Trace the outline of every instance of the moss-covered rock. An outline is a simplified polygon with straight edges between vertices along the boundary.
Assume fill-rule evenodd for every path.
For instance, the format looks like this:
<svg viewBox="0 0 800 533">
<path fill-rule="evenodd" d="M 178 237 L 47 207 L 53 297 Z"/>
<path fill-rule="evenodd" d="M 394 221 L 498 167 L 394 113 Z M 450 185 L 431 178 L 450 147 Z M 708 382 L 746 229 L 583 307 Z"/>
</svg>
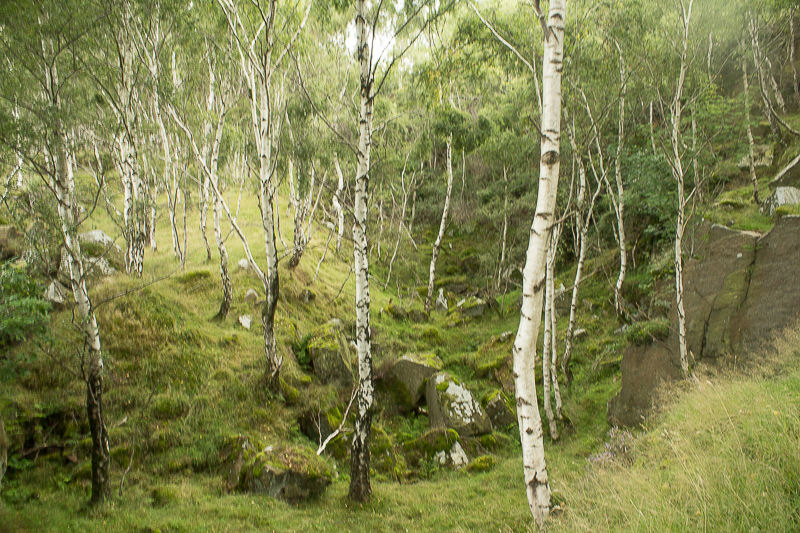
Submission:
<svg viewBox="0 0 800 533">
<path fill-rule="evenodd" d="M 319 497 L 331 483 L 333 473 L 327 463 L 316 455 L 312 450 L 297 445 L 266 445 L 261 441 L 253 437 L 238 435 L 224 443 L 221 450 L 221 460 L 228 489 L 244 492 L 265 493 L 275 498 L 295 503 Z"/>
<path fill-rule="evenodd" d="M 485 401 L 485 410 L 494 427 L 500 429 L 504 429 L 516 423 L 516 416 L 513 409 L 513 403 L 509 397 L 499 389 L 490 392 Z"/>
<path fill-rule="evenodd" d="M 401 411 L 409 411 L 418 405 L 424 393 L 425 381 L 431 376 L 442 369 L 443 365 L 442 361 L 433 353 L 410 353 L 405 355 L 392 364 L 381 383 L 381 387 L 390 393 L 396 408 Z"/>
<path fill-rule="evenodd" d="M 435 428 L 418 437 L 402 444 L 402 449 L 407 463 L 413 467 L 417 467 L 421 460 L 433 458 L 437 453 L 444 452 L 449 452 L 458 441 L 459 437 L 458 432 L 452 429 L 444 428 Z"/>
<path fill-rule="evenodd" d="M 331 383 L 336 382 L 345 387 L 352 387 L 354 380 L 351 362 L 352 358 L 349 345 L 346 338 L 336 323 L 332 321 L 315 330 L 307 346 L 308 353 L 314 373 L 322 383 Z"/>
<path fill-rule="evenodd" d="M 426 390 L 426 397 L 431 425 L 435 427 L 447 427 L 455 429 L 460 435 L 469 436 L 486 434 L 492 431 L 492 423 L 469 389 L 445 372 L 439 372 L 428 379 Z"/>
<path fill-rule="evenodd" d="M 489 455 L 484 455 L 474 459 L 466 466 L 466 470 L 471 473 L 485 472 L 490 470 L 496 465 L 496 460 L 493 456 Z"/>
<path fill-rule="evenodd" d="M 404 320 L 408 318 L 408 312 L 403 308 L 397 304 L 391 302 L 381 310 L 381 314 L 387 315 L 396 320 Z"/>
<path fill-rule="evenodd" d="M 489 307 L 488 303 L 484 299 L 474 296 L 472 296 L 461 300 L 456 304 L 455 308 L 464 318 L 480 318 L 485 314 Z"/>
</svg>

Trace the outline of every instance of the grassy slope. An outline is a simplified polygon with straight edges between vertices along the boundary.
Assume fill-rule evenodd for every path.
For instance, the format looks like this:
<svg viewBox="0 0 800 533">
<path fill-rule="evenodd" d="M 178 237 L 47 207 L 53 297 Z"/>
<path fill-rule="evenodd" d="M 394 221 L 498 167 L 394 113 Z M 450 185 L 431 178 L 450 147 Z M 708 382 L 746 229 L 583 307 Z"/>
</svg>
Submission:
<svg viewBox="0 0 800 533">
<path fill-rule="evenodd" d="M 2 492 L 6 507 L 0 511 L 0 530 L 126 530 L 148 528 L 164 530 L 379 530 L 518 531 L 531 527 L 521 482 L 519 448 L 511 431 L 512 446 L 498 452 L 498 464 L 488 473 L 434 472 L 428 480 L 400 484 L 381 474 L 376 476 L 374 501 L 364 508 L 348 508 L 346 463 L 339 464 L 340 475 L 320 502 L 292 507 L 263 496 L 226 494 L 213 467 L 219 440 L 239 432 L 256 432 L 270 439 L 313 445 L 298 429 L 294 417 L 306 406 L 336 403 L 336 391 L 311 384 L 290 358 L 290 343 L 333 316 L 352 321 L 353 277 L 348 278 L 350 250 L 328 255 L 315 284 L 310 284 L 328 234 L 318 232 L 300 267 L 294 273 L 282 268 L 282 298 L 278 311 L 278 337 L 287 361 L 284 376 L 302 395 L 300 406 L 283 398 L 269 398 L 259 387 L 264 365 L 258 309 L 248 309 L 241 299 L 248 288 L 260 288 L 257 280 L 234 267 L 243 252 L 234 235 L 228 240 L 235 292 L 235 306 L 225 323 L 210 322 L 218 306 L 217 263 L 205 263 L 195 212 L 189 213 L 190 252 L 185 273 L 176 272 L 166 219 L 159 222 L 159 253 L 146 256 L 145 277 L 172 276 L 98 307 L 106 356 L 108 418 L 113 425 L 127 417 L 129 421 L 111 429 L 115 492 L 135 446 L 134 461 L 122 496 L 102 510 L 86 510 L 88 459 L 85 429 L 68 434 L 79 458 L 76 464 L 59 459 L 15 462 Z M 774 523 L 773 531 L 798 528 L 798 468 L 799 429 L 800 366 L 794 356 L 776 379 L 732 379 L 694 386 L 669 409 L 666 417 L 633 442 L 632 465 L 618 459 L 603 467 L 587 467 L 586 457 L 601 450 L 606 437 L 605 404 L 618 388 L 618 363 L 625 341 L 618 335 L 603 270 L 609 266 L 602 256 L 588 266 L 600 274 L 586 279 L 579 322 L 590 333 L 575 349 L 575 385 L 565 393 L 565 412 L 575 425 L 556 443 L 546 442 L 552 485 L 563 513 L 553 518 L 553 529 L 746 529 Z M 399 296 L 382 290 L 382 283 L 372 283 L 377 366 L 402 351 L 432 350 L 480 395 L 496 385 L 475 371 L 490 355 L 480 347 L 494 335 L 517 328 L 516 292 L 506 296 L 507 311 L 453 327 L 441 314 L 430 324 L 399 323 L 378 311 Z M 76 370 L 67 312 L 52 316 L 53 342 L 48 354 L 27 344 L 16 348 L 0 373 L 4 393 L 0 401 L 10 433 L 17 429 L 8 414 L 19 411 L 32 418 L 67 409 L 82 417 L 83 389 L 60 365 Z M 264 254 L 253 198 L 245 193 L 240 217 L 260 265 Z M 400 433 L 417 434 L 428 425 L 423 417 L 413 420 L 378 417 L 376 424 L 388 430 L 397 444 Z M 93 289 L 100 301 L 140 285 L 120 274 Z M 246 312 L 254 315 L 253 332 L 234 326 L 237 315 Z M 298 299 L 299 292 L 308 285 L 318 297 L 308 306 Z M 114 233 L 104 214 L 97 212 L 90 224 Z M 745 213 L 740 226 L 769 224 Z M 405 251 L 415 261 L 426 253 L 422 244 L 419 252 Z M 569 271 L 558 281 L 571 286 Z M 797 354 L 784 343 L 782 352 Z"/>
</svg>

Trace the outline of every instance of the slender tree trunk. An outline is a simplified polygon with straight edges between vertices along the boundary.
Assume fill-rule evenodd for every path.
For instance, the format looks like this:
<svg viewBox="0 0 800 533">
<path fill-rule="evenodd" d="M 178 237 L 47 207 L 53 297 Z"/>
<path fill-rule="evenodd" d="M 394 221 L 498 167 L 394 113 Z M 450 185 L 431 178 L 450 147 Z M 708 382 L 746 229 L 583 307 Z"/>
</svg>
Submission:
<svg viewBox="0 0 800 533">
<path fill-rule="evenodd" d="M 540 528 L 548 517 L 550 505 L 550 490 L 544 452 L 541 418 L 539 414 L 534 370 L 537 338 L 542 311 L 546 253 L 555 208 L 560 162 L 561 81 L 563 61 L 563 46 L 566 0 L 551 0 L 544 41 L 543 74 L 543 105 L 541 123 L 541 149 L 539 183 L 536 212 L 532 223 L 523 276 L 523 296 L 520 323 L 513 347 L 513 370 L 515 381 L 517 413 L 522 449 L 525 484 L 530 511 Z"/>
<path fill-rule="evenodd" d="M 649 108 L 649 122 L 650 136 L 651 144 L 654 156 L 657 156 L 657 151 L 655 142 L 655 138 L 653 120 L 653 103 L 654 102 L 650 101 Z"/>
<path fill-rule="evenodd" d="M 447 224 L 447 220 L 452 190 L 453 181 L 452 160 L 452 132 L 448 138 L 446 146 L 447 184 L 445 200 L 438 235 L 433 245 L 432 256 L 429 271 L 429 278 L 425 306 L 426 313 L 430 313 L 434 295 L 436 265 Z"/>
<path fill-rule="evenodd" d="M 681 369 L 685 378 L 689 376 L 689 358 L 686 340 L 686 316 L 684 306 L 683 270 L 682 251 L 682 242 L 686 224 L 686 209 L 685 177 L 680 150 L 681 145 L 680 132 L 680 125 L 682 114 L 682 96 L 687 68 L 687 58 L 689 30 L 693 4 L 694 0 L 690 0 L 687 11 L 682 10 L 683 38 L 680 68 L 677 86 L 671 109 L 672 132 L 671 136 L 672 150 L 672 171 L 677 183 L 678 203 L 675 237 L 674 259 L 676 299 L 678 322 L 679 352 Z"/>
<path fill-rule="evenodd" d="M 367 234 L 370 158 L 374 96 L 372 92 L 374 80 L 367 37 L 365 0 L 356 0 L 356 10 L 357 54 L 360 70 L 359 142 L 358 141 L 353 233 L 355 274 L 356 338 L 358 361 L 358 388 L 356 404 L 357 410 L 351 449 L 351 460 L 349 498 L 358 502 L 366 502 L 371 496 L 370 473 L 370 453 L 368 445 L 372 421 L 374 397 L 374 386 L 370 331 L 369 250 Z"/>
<path fill-rule="evenodd" d="M 76 314 L 83 337 L 88 356 L 85 376 L 87 387 L 86 406 L 92 441 L 92 484 L 91 503 L 102 503 L 110 497 L 110 456 L 107 430 L 104 417 L 102 396 L 103 392 L 103 364 L 99 332 L 97 323 L 86 285 L 83 259 L 76 231 L 74 182 L 69 179 L 68 158 L 66 150 L 66 139 L 56 127 L 57 140 L 53 189 L 55 193 L 66 257 L 71 288 L 76 305 Z"/>
<path fill-rule="evenodd" d="M 275 229 L 274 202 L 275 186 L 272 179 L 272 110 L 267 88 L 262 83 L 259 90 L 260 112 L 260 125 L 258 132 L 260 136 L 259 151 L 260 169 L 259 173 L 260 185 L 260 195 L 267 262 L 267 268 L 265 278 L 265 288 L 266 298 L 262 310 L 262 321 L 264 333 L 265 351 L 267 366 L 267 379 L 268 387 L 272 390 L 276 390 L 279 384 L 279 376 L 283 358 L 278 354 L 274 331 L 274 320 L 279 294 L 279 285 L 278 262 Z"/>
<path fill-rule="evenodd" d="M 416 174 L 412 172 L 412 176 L 408 188 L 406 187 L 404 178 L 406 167 L 404 166 L 401 176 L 401 185 L 403 192 L 403 196 L 401 212 L 398 227 L 398 233 L 393 253 L 390 259 L 386 281 L 384 285 L 384 291 L 388 286 L 392 272 L 393 264 L 396 258 L 399 247 L 403 234 L 404 227 L 409 195 L 410 190 L 414 189 Z"/>
<path fill-rule="evenodd" d="M 555 403 L 555 413 L 558 420 L 563 420 L 562 409 L 562 402 L 557 374 L 557 313 L 555 303 L 556 288 L 555 287 L 555 262 L 562 229 L 564 224 L 560 221 L 553 230 L 552 239 L 552 258 L 548 257 L 547 272 L 549 287 L 549 295 L 546 295 L 546 301 L 545 305 L 550 309 L 549 315 L 551 323 L 550 330 L 551 338 L 550 347 L 551 351 L 548 358 L 548 352 L 543 351 L 543 365 L 550 365 L 550 376 L 552 384 L 553 395 L 553 399 Z M 554 439 L 558 439 L 557 435 Z"/>
<path fill-rule="evenodd" d="M 587 204 L 587 186 L 585 165 L 579 154 L 574 138 L 574 132 L 570 129 L 570 142 L 573 149 L 574 159 L 578 167 L 579 184 L 577 206 L 575 216 L 575 222 L 577 234 L 577 261 L 575 277 L 573 282 L 568 325 L 564 338 L 564 353 L 561 364 L 562 371 L 567 386 L 572 382 L 572 375 L 570 366 L 573 347 L 573 339 L 577 318 L 577 311 L 579 291 L 583 276 L 583 270 L 588 247 L 588 233 L 591 223 L 595 204 L 601 190 L 601 181 L 597 179 L 597 187 Z"/>
<path fill-rule="evenodd" d="M 552 292 L 554 287 L 551 278 L 554 274 L 555 251 L 552 237 L 556 230 L 552 230 L 546 258 L 546 267 L 544 313 L 544 329 L 542 355 L 543 395 L 543 403 L 551 438 L 556 441 L 559 436 L 557 426 L 552 407 L 550 354 L 552 353 L 551 347 L 554 336 L 552 330 L 553 324 L 552 315 L 555 308 L 552 304 L 554 300 Z"/>
<path fill-rule="evenodd" d="M 745 124 L 748 142 L 749 156 L 749 168 L 751 180 L 753 187 L 753 198 L 756 205 L 760 205 L 760 201 L 758 191 L 758 183 L 756 174 L 754 161 L 755 157 L 754 150 L 754 140 L 751 125 L 749 95 L 749 84 L 747 66 L 747 59 L 743 52 L 742 63 L 743 84 L 744 102 Z M 744 43 L 742 43 L 742 48 L 744 53 Z"/>
<path fill-rule="evenodd" d="M 508 222 L 508 184 L 507 169 L 505 165 L 503 167 L 504 191 L 503 222 L 501 245 L 501 251 L 498 269 L 496 287 L 499 289 L 502 280 L 506 259 L 507 234 Z"/>
<path fill-rule="evenodd" d="M 212 132 L 211 116 L 213 112 L 215 104 L 216 96 L 215 92 L 216 78 L 210 51 L 207 48 L 208 60 L 209 82 L 209 88 L 206 103 L 205 116 L 203 122 L 203 139 L 202 154 L 203 160 L 208 162 L 211 149 L 210 145 Z M 209 177 L 202 172 L 198 191 L 200 203 L 200 231 L 204 245 L 207 254 L 206 261 L 210 262 L 212 257 L 210 245 L 207 236 L 207 218 L 209 199 Z"/>
<path fill-rule="evenodd" d="M 222 300 L 216 318 L 222 321 L 227 315 L 232 305 L 233 291 L 228 268 L 228 254 L 222 234 L 220 200 L 218 195 L 214 194 L 213 202 L 214 232 L 220 259 L 220 272 L 222 288 Z M 210 165 L 210 175 L 209 180 L 214 190 L 219 190 L 218 166 L 220 145 L 221 145 L 225 115 L 225 109 L 220 107 L 214 140 L 212 145 Z"/>
<path fill-rule="evenodd" d="M 753 58 L 759 82 L 760 92 L 762 100 L 763 111 L 769 122 L 772 132 L 776 135 L 780 135 L 780 128 L 771 110 L 772 106 L 767 92 L 765 75 L 763 65 L 763 60 L 760 49 L 758 36 L 758 32 L 752 12 L 748 12 L 749 20 L 748 28 L 750 33 Z"/>
<path fill-rule="evenodd" d="M 615 309 L 618 317 L 623 317 L 625 313 L 625 306 L 622 291 L 626 276 L 627 266 L 627 247 L 624 220 L 624 186 L 621 167 L 621 162 L 624 140 L 625 100 L 627 86 L 625 68 L 621 50 L 618 47 L 620 58 L 620 81 L 621 85 L 619 107 L 618 141 L 615 165 L 616 197 L 614 204 L 617 226 L 617 232 L 620 263 L 619 272 L 614 291 Z"/>
<path fill-rule="evenodd" d="M 343 199 L 342 197 L 344 189 L 344 180 L 342 171 L 339 162 L 337 154 L 334 154 L 334 162 L 338 180 L 337 188 L 333 196 L 333 201 L 332 201 L 337 217 L 337 232 L 336 251 L 338 252 L 341 248 L 342 240 L 344 233 L 344 210 L 342 204 Z"/>
</svg>

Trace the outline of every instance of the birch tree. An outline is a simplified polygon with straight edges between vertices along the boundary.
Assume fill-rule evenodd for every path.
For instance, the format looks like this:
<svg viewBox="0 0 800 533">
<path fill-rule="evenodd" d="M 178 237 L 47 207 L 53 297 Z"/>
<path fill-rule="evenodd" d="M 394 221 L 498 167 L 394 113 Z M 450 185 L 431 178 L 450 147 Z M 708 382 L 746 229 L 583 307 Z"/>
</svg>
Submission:
<svg viewBox="0 0 800 533">
<path fill-rule="evenodd" d="M 73 321 L 82 339 L 81 368 L 86 387 L 86 410 L 91 437 L 91 503 L 103 503 L 110 495 L 110 459 L 108 434 L 105 421 L 103 400 L 104 384 L 104 367 L 99 328 L 86 282 L 86 271 L 83 253 L 77 235 L 82 222 L 71 164 L 70 143 L 77 141 L 67 133 L 81 124 L 78 120 L 83 80 L 81 67 L 75 59 L 84 57 L 87 35 L 92 30 L 91 19 L 82 15 L 80 6 L 70 2 L 40 2 L 36 7 L 17 4 L 0 13 L 0 46 L 17 75 L 1 84 L 3 101 L 16 101 L 36 90 L 37 97 L 27 99 L 23 119 L 26 124 L 24 135 L 0 130 L 0 142 L 24 157 L 28 167 L 41 178 L 52 195 L 56 205 L 65 271 L 75 305 Z M 0 106 L 0 115 L 6 111 Z"/>
<path fill-rule="evenodd" d="M 681 120 L 683 112 L 683 95 L 688 67 L 688 53 L 690 25 L 694 0 L 689 0 L 687 5 L 684 0 L 679 0 L 679 6 L 681 27 L 680 56 L 680 64 L 675 92 L 669 109 L 671 130 L 670 140 L 671 150 L 669 157 L 672 173 L 677 185 L 677 217 L 675 229 L 674 256 L 675 280 L 675 291 L 678 325 L 679 354 L 681 369 L 685 378 L 689 376 L 689 356 L 686 338 L 686 314 L 684 304 L 683 268 L 682 245 L 687 222 L 687 216 L 686 209 L 691 199 L 686 192 L 686 172 L 682 161 L 683 145 L 681 135 Z"/>
<path fill-rule="evenodd" d="M 751 125 L 749 94 L 749 84 L 747 64 L 744 42 L 741 43 L 742 53 L 742 69 L 743 91 L 744 109 L 745 125 L 748 143 L 748 151 L 749 171 L 751 180 L 753 187 L 753 196 L 754 202 L 758 205 L 760 204 L 758 190 L 758 183 L 755 168 L 754 140 Z"/>
<path fill-rule="evenodd" d="M 520 323 L 513 347 L 513 366 L 518 422 L 522 447 L 525 486 L 530 510 L 538 525 L 542 526 L 547 518 L 550 507 L 550 490 L 543 444 L 541 419 L 539 414 L 535 378 L 535 356 L 539 325 L 541 321 L 547 247 L 553 220 L 560 166 L 561 82 L 562 75 L 566 0 L 551 0 L 545 26 L 543 64 L 540 172 L 536 210 L 531 229 L 523 276 L 523 296 Z"/>
<path fill-rule="evenodd" d="M 425 303 L 425 307 L 426 313 L 430 313 L 434 294 L 436 266 L 440 250 L 446 229 L 453 183 L 452 155 L 453 139 L 452 133 L 450 133 L 446 142 L 446 162 L 447 184 L 443 209 L 439 228 L 435 242 L 433 243 L 431 260 L 429 270 L 429 278 Z"/>
<path fill-rule="evenodd" d="M 266 274 L 262 279 L 266 296 L 262 312 L 268 388 L 275 389 L 279 383 L 279 375 L 283 360 L 278 352 L 274 330 L 275 315 L 279 293 L 278 257 L 276 243 L 275 219 L 276 171 L 281 122 L 286 97 L 279 70 L 307 21 L 311 6 L 310 1 L 290 35 L 277 34 L 291 21 L 291 12 L 279 9 L 277 0 L 255 0 L 251 9 L 245 10 L 233 0 L 218 0 L 236 44 L 240 67 L 249 95 L 251 124 L 259 160 L 258 168 L 259 198 L 267 262 Z"/>
</svg>

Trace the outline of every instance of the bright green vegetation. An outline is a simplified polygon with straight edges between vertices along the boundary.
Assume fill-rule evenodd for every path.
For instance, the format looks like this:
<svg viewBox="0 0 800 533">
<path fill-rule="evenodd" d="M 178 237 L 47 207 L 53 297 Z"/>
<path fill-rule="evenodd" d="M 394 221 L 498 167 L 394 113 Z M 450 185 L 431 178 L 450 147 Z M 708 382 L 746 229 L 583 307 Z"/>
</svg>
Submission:
<svg viewBox="0 0 800 533">
<path fill-rule="evenodd" d="M 431 428 L 426 405 L 395 406 L 392 385 L 381 382 L 400 356 L 445 372 L 483 404 L 501 399 L 512 413 L 515 405 L 510 354 L 520 320 L 521 276 L 537 192 L 540 117 L 532 77 L 462 3 L 441 17 L 441 34 L 428 49 L 413 47 L 375 98 L 375 126 L 368 208 L 372 354 L 378 390 L 370 440 L 373 499 L 361 507 L 347 498 L 353 410 L 348 411 L 355 331 L 352 226 L 353 159 L 346 146 L 356 132 L 357 70 L 339 38 L 354 18 L 350 2 L 314 2 L 308 22 L 273 80 L 282 79 L 274 116 L 285 123 L 273 144 L 281 147 L 275 163 L 280 289 L 275 331 L 283 366 L 276 391 L 266 389 L 261 305 L 243 300 L 249 288 L 264 300 L 262 282 L 236 264 L 246 253 L 225 216 L 222 223 L 234 293 L 229 317 L 215 321 L 221 292 L 211 210 L 207 233 L 213 256 L 208 262 L 198 226 L 197 169 L 181 131 L 166 117 L 181 184 L 162 184 L 157 201 L 157 252 L 146 250 L 142 280 L 121 273 L 88 279 L 105 358 L 104 405 L 110 440 L 112 501 L 90 508 L 91 444 L 86 416 L 81 338 L 71 309 L 54 310 L 39 297 L 58 269 L 62 236 L 48 180 L 27 163 L 25 181 L 0 208 L 0 222 L 20 227 L 35 254 L 15 264 L 0 263 L 0 410 L 10 441 L 9 468 L 0 493 L 0 531 L 530 531 L 533 525 L 524 492 L 519 437 L 514 422 L 469 439 L 452 429 Z M 580 146 L 575 154 L 563 130 L 557 217 L 565 222 L 556 261 L 558 353 L 562 355 L 576 266 L 575 210 L 586 206 L 576 198 L 576 159 L 583 160 L 589 189 L 622 170 L 629 270 L 622 290 L 628 314 L 616 317 L 612 288 L 619 266 L 611 193 L 599 188 L 578 301 L 572 384 L 560 386 L 564 402 L 559 441 L 544 438 L 554 505 L 549 525 L 551 531 L 799 531 L 800 520 L 800 329 L 790 332 L 769 352 L 749 358 L 751 366 L 728 374 L 698 365 L 698 377 L 666 390 L 648 427 L 630 433 L 608 426 L 605 407 L 621 386 L 620 366 L 625 349 L 669 338 L 675 274 L 673 245 L 678 197 L 671 169 L 668 109 L 679 55 L 663 37 L 677 35 L 672 3 L 650 0 L 599 3 L 569 0 L 563 101 Z M 17 149 L 41 166 L 57 129 L 75 131 L 76 200 L 89 216 L 78 230 L 102 229 L 124 246 L 121 229 L 103 203 L 122 209 L 121 179 L 113 162 L 120 125 L 102 92 L 117 83 L 112 40 L 124 2 L 107 2 L 108 16 L 96 19 L 78 0 L 16 0 L 0 11 L 0 44 L 15 72 L 0 79 L 0 188 Z M 784 206 L 768 217 L 754 201 L 748 172 L 738 164 L 746 151 L 738 35 L 748 2 L 697 1 L 680 143 L 691 199 L 687 244 L 699 220 L 764 233 L 782 216 L 800 214 L 800 206 Z M 146 0 L 131 1 L 142 23 L 163 22 L 166 50 L 175 49 L 178 73 L 163 52 L 160 80 L 137 79 L 142 116 L 136 121 L 139 154 L 150 195 L 165 168 L 148 105 L 175 105 L 199 138 L 206 111 L 206 44 L 216 43 L 217 80 L 241 86 L 240 57 L 220 43 L 233 43 L 218 2 L 163 1 L 158 11 Z M 259 265 L 266 264 L 248 91 L 227 95 L 229 106 L 220 155 L 220 183 Z M 288 269 L 293 230 L 286 179 L 292 167 L 302 196 L 308 193 L 312 168 L 322 188 L 313 235 L 297 269 Z M 318 500 L 293 504 L 243 490 L 247 482 L 289 467 L 332 483 Z M 525 2 L 477 2 L 525 54 L 541 55 L 541 34 Z M 423 312 L 429 262 L 444 203 L 445 139 L 452 139 L 455 182 L 434 288 L 447 298 L 446 309 Z M 753 109 L 756 144 L 767 146 L 776 160 L 757 169 L 757 192 L 766 200 L 774 174 L 800 152 L 796 138 L 772 132 Z M 784 68 L 784 25 L 788 1 L 763 2 L 762 41 L 776 68 Z M 339 252 L 329 240 L 335 161 L 340 161 L 345 179 L 345 239 Z M 164 185 L 180 185 L 179 232 L 188 229 L 185 269 L 173 256 Z M 35 80 L 51 52 L 65 89 L 56 122 Z M 629 65 L 625 148 L 617 155 L 618 55 Z M 121 253 L 87 242 L 83 254 L 123 269 Z M 450 470 L 436 459 L 459 443 L 469 458 L 463 469 Z M 104 191 L 98 191 L 92 175 L 95 137 L 106 170 Z M 292 3 L 278 2 L 281 31 L 298 26 Z M 247 155 L 251 167 L 240 188 L 232 161 Z M 332 380 L 323 380 L 315 354 L 331 355 Z M 342 430 L 317 457 L 324 427 Z M 784 120 L 800 128 L 799 103 L 790 102 Z M 63 29 L 64 48 L 46 46 L 47 33 Z M 501 264 L 500 234 L 508 221 L 505 262 Z M 651 102 L 657 102 L 653 130 L 644 115 Z M 237 1 L 259 25 L 254 2 Z M 744 270 L 725 289 L 738 296 Z M 228 473 L 239 458 L 243 463 L 232 484 Z M 400 40 L 422 28 L 415 18 Z M 237 323 L 244 314 L 253 320 L 249 330 Z M 542 367 L 535 369 L 541 402 Z M 410 202 L 402 220 L 400 202 Z"/>
</svg>

